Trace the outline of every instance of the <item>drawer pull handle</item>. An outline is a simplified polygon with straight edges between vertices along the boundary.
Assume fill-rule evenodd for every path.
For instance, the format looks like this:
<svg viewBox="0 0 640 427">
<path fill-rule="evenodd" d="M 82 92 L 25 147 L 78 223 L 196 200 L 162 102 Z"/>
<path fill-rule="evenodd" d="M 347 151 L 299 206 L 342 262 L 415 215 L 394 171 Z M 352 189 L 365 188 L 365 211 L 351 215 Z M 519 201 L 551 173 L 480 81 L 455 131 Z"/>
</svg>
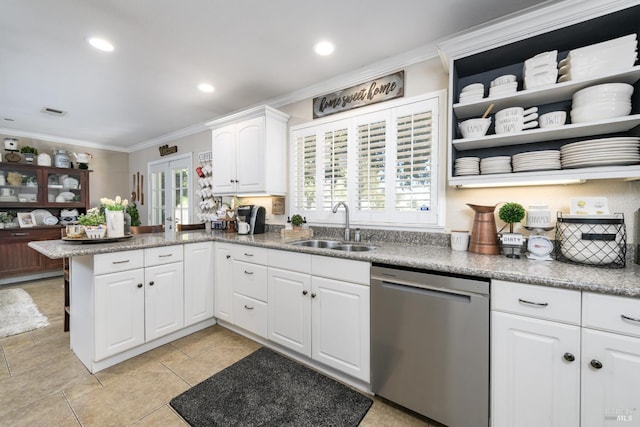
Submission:
<svg viewBox="0 0 640 427">
<path fill-rule="evenodd" d="M 255 256 L 254 255 L 250 253 L 244 253 L 244 256 L 251 257 Z"/>
<path fill-rule="evenodd" d="M 523 304 L 531 305 L 541 307 L 547 307 L 548 305 L 548 303 L 541 303 L 524 300 L 519 298 L 518 301 Z"/>
<path fill-rule="evenodd" d="M 253 310 L 254 308 L 255 307 L 251 306 L 245 304 L 244 307 L 244 308 L 249 310 Z"/>
<path fill-rule="evenodd" d="M 572 354 L 568 352 L 563 355 L 564 360 L 571 362 L 575 361 L 575 356 Z"/>
<path fill-rule="evenodd" d="M 592 360 L 591 360 L 590 364 L 593 368 L 597 369 L 601 369 L 603 366 L 601 362 L 595 359 L 594 359 Z"/>
<path fill-rule="evenodd" d="M 11 235 L 16 237 L 23 236 L 27 236 L 30 234 L 28 233 L 23 232 L 21 233 L 12 233 Z"/>
<path fill-rule="evenodd" d="M 170 257 L 174 254 L 166 254 L 162 255 L 160 255 L 157 257 L 162 258 Z"/>
<path fill-rule="evenodd" d="M 122 264 L 127 263 L 131 260 L 124 260 L 120 261 L 112 261 L 112 264 Z"/>
<path fill-rule="evenodd" d="M 640 319 L 631 317 L 625 315 L 621 315 L 621 317 L 624 321 L 625 320 L 633 322 L 640 323 Z"/>
<path fill-rule="evenodd" d="M 137 286 L 138 288 L 142 288 L 143 286 L 143 284 L 142 283 L 138 283 Z"/>
<path fill-rule="evenodd" d="M 255 273 L 251 271 L 246 271 L 245 269 L 244 273 L 248 275 L 252 275 Z"/>
</svg>

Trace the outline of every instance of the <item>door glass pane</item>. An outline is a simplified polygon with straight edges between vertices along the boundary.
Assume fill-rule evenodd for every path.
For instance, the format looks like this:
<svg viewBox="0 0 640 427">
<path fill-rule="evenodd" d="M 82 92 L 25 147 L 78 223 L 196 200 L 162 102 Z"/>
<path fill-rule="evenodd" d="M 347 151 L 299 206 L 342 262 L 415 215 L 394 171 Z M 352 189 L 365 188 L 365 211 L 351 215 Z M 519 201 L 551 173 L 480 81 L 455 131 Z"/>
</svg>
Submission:
<svg viewBox="0 0 640 427">
<path fill-rule="evenodd" d="M 151 181 L 152 185 L 151 190 L 152 197 L 151 214 L 151 225 L 155 225 L 164 224 L 165 216 L 165 171 L 151 172 Z"/>
</svg>

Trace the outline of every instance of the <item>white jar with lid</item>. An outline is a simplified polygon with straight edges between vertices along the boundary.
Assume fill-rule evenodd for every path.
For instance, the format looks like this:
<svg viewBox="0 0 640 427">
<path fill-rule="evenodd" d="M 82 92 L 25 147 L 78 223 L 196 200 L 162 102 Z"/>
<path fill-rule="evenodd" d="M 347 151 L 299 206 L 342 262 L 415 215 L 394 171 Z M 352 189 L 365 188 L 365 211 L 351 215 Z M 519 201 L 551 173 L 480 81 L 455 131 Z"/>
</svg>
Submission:
<svg viewBox="0 0 640 427">
<path fill-rule="evenodd" d="M 551 228 L 551 214 L 548 206 L 540 203 L 538 204 L 530 205 L 527 211 L 526 222 L 526 226 L 530 228 Z"/>
<path fill-rule="evenodd" d="M 38 155 L 37 160 L 37 164 L 41 166 L 51 166 L 51 156 L 46 153 L 42 153 Z"/>
</svg>

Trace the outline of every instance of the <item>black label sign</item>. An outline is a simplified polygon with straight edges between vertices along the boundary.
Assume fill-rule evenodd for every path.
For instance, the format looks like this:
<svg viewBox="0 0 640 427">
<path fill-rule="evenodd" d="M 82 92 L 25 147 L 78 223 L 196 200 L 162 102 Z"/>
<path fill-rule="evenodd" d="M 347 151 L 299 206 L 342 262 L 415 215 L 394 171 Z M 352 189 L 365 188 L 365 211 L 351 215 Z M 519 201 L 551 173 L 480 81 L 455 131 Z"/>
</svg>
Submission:
<svg viewBox="0 0 640 427">
<path fill-rule="evenodd" d="M 400 71 L 353 87 L 322 96 L 313 99 L 313 118 L 315 119 L 384 101 L 404 96 L 404 71 Z"/>
</svg>

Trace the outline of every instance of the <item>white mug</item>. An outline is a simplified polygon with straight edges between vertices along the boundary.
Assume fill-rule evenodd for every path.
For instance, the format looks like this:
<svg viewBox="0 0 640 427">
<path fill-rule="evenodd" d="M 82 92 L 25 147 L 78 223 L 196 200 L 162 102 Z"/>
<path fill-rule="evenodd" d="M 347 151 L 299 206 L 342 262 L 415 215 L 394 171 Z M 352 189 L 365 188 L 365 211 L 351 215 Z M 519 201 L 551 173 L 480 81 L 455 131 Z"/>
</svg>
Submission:
<svg viewBox="0 0 640 427">
<path fill-rule="evenodd" d="M 8 188 L 4 188 L 0 190 L 0 194 L 3 196 L 11 196 L 15 195 L 15 191 L 12 189 Z"/>
<path fill-rule="evenodd" d="M 461 251 L 465 251 L 468 249 L 469 241 L 469 235 L 468 231 L 464 230 L 451 230 L 451 246 L 452 250 Z"/>
<path fill-rule="evenodd" d="M 238 234 L 248 234 L 250 230 L 250 226 L 249 223 L 245 222 L 238 222 Z"/>
<path fill-rule="evenodd" d="M 5 176 L 2 174 L 0 174 L 0 185 L 6 185 L 6 183 Z"/>
</svg>

